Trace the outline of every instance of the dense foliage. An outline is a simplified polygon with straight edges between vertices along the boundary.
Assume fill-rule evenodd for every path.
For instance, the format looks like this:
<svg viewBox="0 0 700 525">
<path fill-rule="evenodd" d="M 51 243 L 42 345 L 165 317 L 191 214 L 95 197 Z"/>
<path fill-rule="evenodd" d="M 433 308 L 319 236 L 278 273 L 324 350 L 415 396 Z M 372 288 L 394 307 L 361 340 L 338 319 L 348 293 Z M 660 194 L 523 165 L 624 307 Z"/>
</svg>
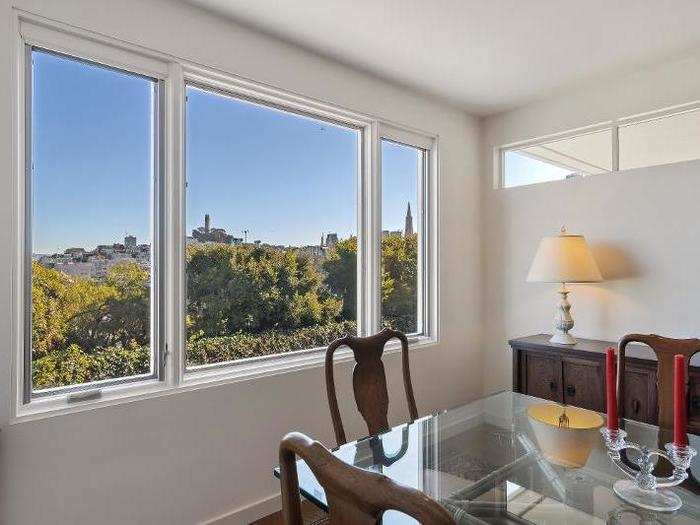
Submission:
<svg viewBox="0 0 700 525">
<path fill-rule="evenodd" d="M 298 350 L 322 347 L 327 345 L 330 341 L 348 334 L 356 334 L 356 321 L 341 321 L 290 330 L 270 330 L 255 334 L 241 332 L 228 336 L 198 338 L 190 340 L 187 349 L 187 361 L 190 366 L 194 366 L 283 353 Z"/>
<path fill-rule="evenodd" d="M 290 329 L 326 323 L 337 318 L 342 308 L 342 300 L 331 295 L 323 283 L 323 277 L 308 256 L 295 249 L 278 249 L 248 245 L 236 246 L 221 244 L 195 244 L 187 247 L 187 319 L 188 333 L 208 337 L 228 335 L 241 331 L 256 333 L 270 329 Z"/>
<path fill-rule="evenodd" d="M 382 240 L 381 257 L 381 290 L 382 324 L 407 333 L 417 332 L 417 234 L 406 236 L 396 233 L 384 235 Z M 342 318 L 355 320 L 356 302 L 357 241 L 354 236 L 339 242 L 329 254 L 323 264 L 323 269 L 326 273 L 326 283 L 331 291 L 343 300 Z"/>
<path fill-rule="evenodd" d="M 382 309 L 382 324 L 407 333 L 415 333 L 417 329 L 417 281 L 418 277 L 417 256 L 417 234 L 404 237 L 400 235 L 392 234 L 384 237 L 382 241 L 381 289 Z"/>
<path fill-rule="evenodd" d="M 187 363 L 191 366 L 260 356 L 322 346 L 343 335 L 356 332 L 356 289 L 357 239 L 353 237 L 339 242 L 320 261 L 301 250 L 248 245 L 238 246 L 214 243 L 194 244 L 187 247 Z M 33 384 L 35 389 L 148 373 L 151 369 L 150 334 L 150 274 L 134 262 L 123 262 L 113 266 L 102 280 L 70 276 L 35 262 L 33 266 L 32 305 Z M 382 304 L 384 324 L 408 332 L 416 330 L 417 239 L 415 235 L 406 237 L 394 233 L 382 240 Z"/>
<path fill-rule="evenodd" d="M 71 276 L 33 262 L 32 315 L 33 386 L 38 389 L 136 374 L 148 373 L 150 367 L 149 334 L 149 273 L 133 262 L 122 262 L 112 267 L 103 281 Z"/>
</svg>

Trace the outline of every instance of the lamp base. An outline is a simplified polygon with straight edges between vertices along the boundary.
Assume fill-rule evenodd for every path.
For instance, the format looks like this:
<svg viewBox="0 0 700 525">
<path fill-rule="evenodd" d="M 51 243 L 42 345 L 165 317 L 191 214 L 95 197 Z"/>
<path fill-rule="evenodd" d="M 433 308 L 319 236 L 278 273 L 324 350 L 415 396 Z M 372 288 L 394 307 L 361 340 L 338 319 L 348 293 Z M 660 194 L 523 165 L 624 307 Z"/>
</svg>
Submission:
<svg viewBox="0 0 700 525">
<path fill-rule="evenodd" d="M 556 344 L 569 345 L 573 345 L 577 344 L 577 340 L 567 332 L 559 332 L 561 333 L 556 333 L 550 338 L 550 342 Z"/>
<path fill-rule="evenodd" d="M 574 321 L 570 313 L 571 307 L 567 297 L 570 292 L 563 282 L 557 292 L 560 296 L 560 300 L 557 306 L 554 321 L 554 334 L 550 341 L 551 343 L 566 345 L 576 345 L 576 340 L 567 332 L 574 327 Z"/>
</svg>

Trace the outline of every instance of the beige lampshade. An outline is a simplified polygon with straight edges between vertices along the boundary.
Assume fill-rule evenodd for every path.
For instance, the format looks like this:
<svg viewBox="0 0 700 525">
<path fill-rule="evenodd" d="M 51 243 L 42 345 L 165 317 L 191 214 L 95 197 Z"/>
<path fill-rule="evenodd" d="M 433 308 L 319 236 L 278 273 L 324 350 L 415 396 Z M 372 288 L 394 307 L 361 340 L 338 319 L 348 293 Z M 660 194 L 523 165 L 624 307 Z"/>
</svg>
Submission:
<svg viewBox="0 0 700 525">
<path fill-rule="evenodd" d="M 568 406 L 565 410 L 569 421 L 569 426 L 563 428 L 559 426 L 559 418 L 564 410 L 561 406 L 550 404 L 540 404 L 530 406 L 527 411 L 532 428 L 540 450 L 550 462 L 570 468 L 579 468 L 585 465 L 591 452 L 600 441 L 600 435 L 599 430 L 605 421 L 599 414 L 584 409 Z"/>
<path fill-rule="evenodd" d="M 527 277 L 527 282 L 577 283 L 598 282 L 603 280 L 597 264 L 585 239 L 582 235 L 575 235 L 563 233 L 561 235 L 543 238 L 541 241 Z"/>
</svg>

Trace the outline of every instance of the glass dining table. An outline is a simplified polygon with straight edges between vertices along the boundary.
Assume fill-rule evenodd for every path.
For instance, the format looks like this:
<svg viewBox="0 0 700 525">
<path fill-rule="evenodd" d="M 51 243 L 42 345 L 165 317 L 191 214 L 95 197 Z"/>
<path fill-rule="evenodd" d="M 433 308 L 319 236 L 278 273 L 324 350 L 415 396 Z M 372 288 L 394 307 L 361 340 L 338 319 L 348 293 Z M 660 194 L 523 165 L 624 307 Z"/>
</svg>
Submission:
<svg viewBox="0 0 700 525">
<path fill-rule="evenodd" d="M 512 392 L 501 392 L 451 410 L 421 418 L 409 424 L 400 425 L 385 433 L 345 444 L 333 451 L 334 455 L 348 464 L 383 474 L 398 482 L 415 488 L 439 502 L 451 512 L 457 524 L 672 524 L 700 524 L 700 486 L 695 480 L 700 478 L 700 459 L 694 458 L 689 477 L 681 486 L 671 488 L 684 503 L 678 511 L 671 513 L 653 512 L 634 507 L 618 498 L 612 490 L 613 482 L 626 477 L 609 457 L 602 438 L 597 434 L 585 464 L 575 469 L 547 459 L 546 451 L 542 450 L 527 411 L 533 405 L 552 402 Z M 305 462 L 300 460 L 297 464 L 300 490 L 304 497 L 321 508 L 328 510 L 324 492 Z M 658 427 L 626 419 L 623 424 L 630 440 L 657 449 Z M 387 525 L 417 523 L 413 519 L 393 510 L 384 514 L 382 524 Z M 700 436 L 689 435 L 690 445 L 700 450 Z M 279 477 L 278 467 L 274 474 Z"/>
</svg>

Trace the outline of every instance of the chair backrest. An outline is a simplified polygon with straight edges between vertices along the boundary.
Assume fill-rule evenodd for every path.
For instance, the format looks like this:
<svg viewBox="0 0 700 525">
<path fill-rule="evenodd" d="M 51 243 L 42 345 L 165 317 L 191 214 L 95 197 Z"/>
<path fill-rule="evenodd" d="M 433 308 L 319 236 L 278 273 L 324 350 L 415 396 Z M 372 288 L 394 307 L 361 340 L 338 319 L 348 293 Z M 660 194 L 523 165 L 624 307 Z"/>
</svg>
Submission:
<svg viewBox="0 0 700 525">
<path fill-rule="evenodd" d="M 686 357 L 686 366 L 688 366 L 691 358 L 695 353 L 700 352 L 700 339 L 674 339 L 651 334 L 647 335 L 641 334 L 630 334 L 625 336 L 620 340 L 617 360 L 618 370 L 617 382 L 618 400 L 618 411 L 619 417 L 624 417 L 625 401 L 624 397 L 625 365 L 625 349 L 629 343 L 642 343 L 650 347 L 657 356 L 658 426 L 662 429 L 670 429 L 673 425 L 673 391 L 674 355 L 681 354 Z M 686 390 L 688 387 L 688 370 L 686 370 Z"/>
<path fill-rule="evenodd" d="M 368 427 L 369 435 L 374 435 L 390 430 L 387 417 L 389 401 L 388 396 L 385 370 L 381 359 L 385 344 L 394 337 L 401 342 L 403 379 L 411 421 L 418 417 L 410 376 L 408 341 L 403 333 L 387 328 L 376 334 L 368 337 L 347 336 L 333 341 L 327 348 L 325 361 L 326 386 L 329 406 L 338 446 L 347 442 L 339 411 L 334 381 L 333 358 L 334 351 L 344 345 L 352 349 L 356 363 L 353 372 L 353 388 L 357 407 Z"/>
<path fill-rule="evenodd" d="M 331 525 L 374 525 L 381 523 L 381 517 L 386 510 L 396 510 L 404 513 L 424 524 L 439 525 L 454 525 L 454 521 L 448 511 L 436 502 L 418 490 L 399 484 L 384 475 L 360 469 L 345 463 L 337 458 L 321 444 L 300 433 L 294 432 L 284 437 L 280 445 L 279 455 L 283 518 L 286 525 L 303 525 L 296 465 L 296 455 L 305 461 L 324 490 L 329 509 L 329 521 Z"/>
</svg>

